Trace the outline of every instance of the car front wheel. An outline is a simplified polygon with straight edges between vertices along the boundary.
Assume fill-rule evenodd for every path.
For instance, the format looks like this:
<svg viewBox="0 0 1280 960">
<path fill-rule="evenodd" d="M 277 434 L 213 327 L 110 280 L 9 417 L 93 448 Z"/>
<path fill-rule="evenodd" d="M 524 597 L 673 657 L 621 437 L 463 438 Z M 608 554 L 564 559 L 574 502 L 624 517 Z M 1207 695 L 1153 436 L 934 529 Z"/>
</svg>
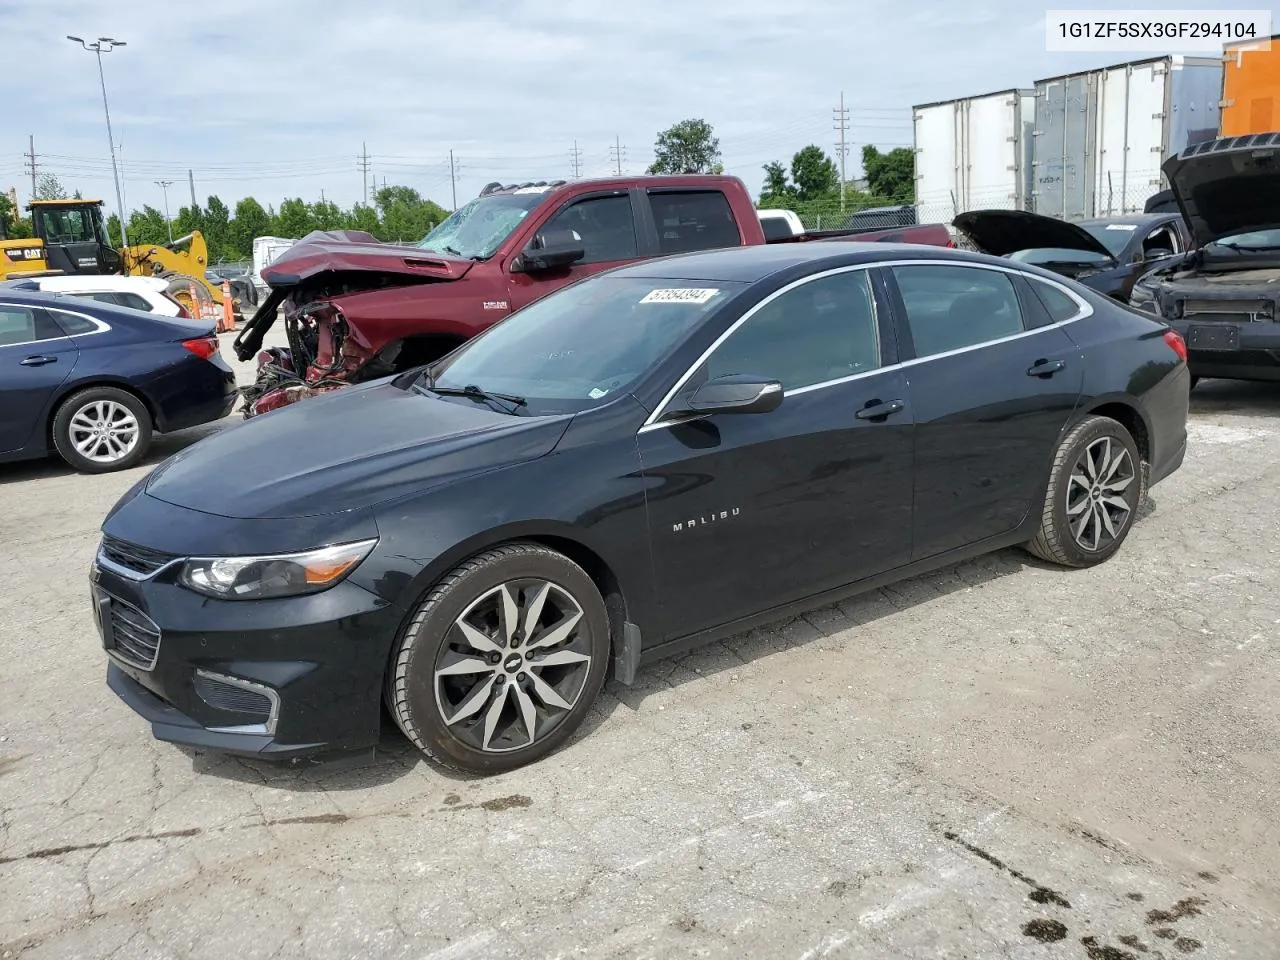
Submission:
<svg viewBox="0 0 1280 960">
<path fill-rule="evenodd" d="M 116 387 L 92 387 L 74 394 L 62 403 L 54 418 L 52 432 L 55 448 L 60 456 L 77 471 L 88 473 L 101 473 L 124 469 L 135 465 L 146 453 L 152 438 L 151 418 L 144 404 L 134 395 Z"/>
<path fill-rule="evenodd" d="M 1039 530 L 1026 549 L 1044 560 L 1071 567 L 1089 567 L 1107 560 L 1117 551 L 1132 527 L 1143 493 L 1142 457 L 1130 433 L 1121 423 L 1106 417 L 1090 416 L 1071 429 L 1059 444 L 1051 472 Z"/>
<path fill-rule="evenodd" d="M 472 773 L 499 773 L 539 760 L 560 746 L 582 722 L 605 682 L 610 648 L 608 618 L 600 592 L 585 571 L 566 556 L 536 543 L 515 543 L 492 549 L 462 564 L 436 585 L 419 605 L 398 644 L 389 669 L 386 696 L 391 713 L 406 736 L 426 754 L 444 766 Z"/>
</svg>

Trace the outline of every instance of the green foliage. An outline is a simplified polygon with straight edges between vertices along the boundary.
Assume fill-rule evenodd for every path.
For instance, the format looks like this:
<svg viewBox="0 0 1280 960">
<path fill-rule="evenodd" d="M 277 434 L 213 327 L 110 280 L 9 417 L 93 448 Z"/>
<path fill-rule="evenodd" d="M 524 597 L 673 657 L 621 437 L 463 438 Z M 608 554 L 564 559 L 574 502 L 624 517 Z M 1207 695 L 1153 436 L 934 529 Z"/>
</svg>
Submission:
<svg viewBox="0 0 1280 960">
<path fill-rule="evenodd" d="M 812 200 L 825 196 L 839 189 L 839 171 L 834 161 L 817 145 L 807 145 L 793 156 L 791 167 L 791 177 L 798 201 L 803 202 Z"/>
<path fill-rule="evenodd" d="M 268 235 L 272 227 L 272 218 L 256 199 L 249 197 L 237 202 L 230 228 L 231 243 L 237 255 L 232 259 L 246 259 L 252 256 L 252 244 L 255 237 Z"/>
<path fill-rule="evenodd" d="M 379 229 L 370 231 L 381 240 L 397 242 L 415 242 L 421 239 L 448 216 L 448 212 L 430 200 L 425 200 L 411 187 L 393 186 L 379 189 L 375 195 L 375 204 L 380 215 Z"/>
<path fill-rule="evenodd" d="M 712 126 L 702 119 L 686 119 L 658 134 L 654 147 L 655 160 L 646 172 L 653 174 L 709 173 L 723 172 L 718 138 L 714 136 Z"/>
<path fill-rule="evenodd" d="M 910 148 L 896 148 L 882 154 L 874 145 L 867 144 L 863 147 L 862 156 L 864 175 L 871 193 L 887 199 L 890 203 L 910 203 L 914 201 L 914 154 Z"/>
<path fill-rule="evenodd" d="M 169 229 L 162 212 L 146 204 L 141 210 L 135 210 L 131 212 L 128 223 L 128 236 L 130 245 L 151 244 L 163 245 L 169 241 Z M 109 219 L 108 226 L 109 233 L 114 222 L 118 232 L 118 217 L 113 216 Z"/>
<path fill-rule="evenodd" d="M 39 176 L 36 187 L 36 199 L 44 200 L 68 199 L 68 194 L 58 178 L 52 174 L 47 173 Z"/>
</svg>

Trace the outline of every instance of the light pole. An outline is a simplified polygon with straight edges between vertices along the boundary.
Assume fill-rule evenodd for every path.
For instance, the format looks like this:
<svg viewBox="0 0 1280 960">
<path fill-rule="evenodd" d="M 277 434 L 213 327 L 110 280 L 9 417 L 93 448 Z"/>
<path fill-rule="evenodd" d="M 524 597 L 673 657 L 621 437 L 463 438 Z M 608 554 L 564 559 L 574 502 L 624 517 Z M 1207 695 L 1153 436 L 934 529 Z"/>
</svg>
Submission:
<svg viewBox="0 0 1280 960">
<path fill-rule="evenodd" d="M 110 154 L 112 163 L 123 247 L 128 248 L 126 221 L 120 179 L 117 167 L 101 58 L 104 52 L 109 53 L 115 47 L 125 47 L 126 42 L 102 36 L 90 44 L 78 37 L 68 35 L 67 39 L 80 43 L 84 49 L 96 53 L 106 118 Z"/>
<path fill-rule="evenodd" d="M 162 189 L 164 196 L 164 205 L 165 217 L 168 230 L 168 237 L 170 244 L 173 241 L 171 221 L 169 215 L 169 209 L 167 199 L 167 190 L 168 186 L 173 185 L 174 181 L 168 180 L 153 181 Z"/>
</svg>

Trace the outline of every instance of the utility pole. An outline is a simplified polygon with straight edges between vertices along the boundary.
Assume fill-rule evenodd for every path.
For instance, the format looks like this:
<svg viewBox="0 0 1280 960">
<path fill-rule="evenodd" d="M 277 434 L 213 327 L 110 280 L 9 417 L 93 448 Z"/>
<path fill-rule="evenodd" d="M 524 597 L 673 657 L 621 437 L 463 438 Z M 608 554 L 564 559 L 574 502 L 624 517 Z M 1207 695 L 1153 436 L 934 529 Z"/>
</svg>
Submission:
<svg viewBox="0 0 1280 960">
<path fill-rule="evenodd" d="M 169 242 L 173 242 L 172 227 L 172 223 L 170 219 L 167 192 L 168 187 L 175 183 L 171 180 L 159 180 L 154 182 L 161 187 L 164 197 L 164 209 L 166 222 L 168 229 Z"/>
<path fill-rule="evenodd" d="M 32 134 L 29 137 L 29 151 L 26 155 L 31 179 L 31 200 L 36 199 L 37 189 L 37 157 L 34 147 L 34 138 Z M 19 216 L 16 207 L 14 213 L 15 219 Z"/>
<path fill-rule="evenodd" d="M 458 167 L 453 161 L 453 151 L 449 150 L 449 185 L 453 191 L 453 209 L 458 210 Z"/>
<path fill-rule="evenodd" d="M 123 195 L 119 173 L 117 168 L 114 142 L 111 125 L 101 57 L 104 52 L 110 53 L 115 47 L 125 47 L 126 42 L 107 37 L 101 37 L 91 44 L 78 37 L 68 35 L 67 39 L 80 43 L 84 49 L 96 54 L 104 106 L 109 143 L 109 147 L 117 196 L 121 232 L 122 246 L 128 247 Z"/>
<path fill-rule="evenodd" d="M 199 207 L 196 197 L 196 193 L 194 183 L 193 171 L 190 168 L 188 172 L 189 181 L 191 204 L 192 213 L 195 214 Z"/>
<path fill-rule="evenodd" d="M 364 204 L 367 206 L 369 202 L 368 178 L 370 163 L 367 151 L 367 144 L 362 142 L 362 153 L 358 159 L 358 165 L 363 174 L 363 190 Z M 376 179 L 375 181 L 375 191 L 376 189 Z"/>
<path fill-rule="evenodd" d="M 845 211 L 845 203 L 846 163 L 848 152 L 848 147 L 846 141 L 846 133 L 849 128 L 849 111 L 844 105 L 843 91 L 841 92 L 839 107 L 833 110 L 835 117 L 835 124 L 834 128 L 839 134 L 840 174 L 840 208 L 842 215 Z"/>
<path fill-rule="evenodd" d="M 614 163 L 617 176 L 622 176 L 622 169 L 625 156 L 625 148 L 620 142 L 620 136 L 615 136 L 615 145 L 610 148 L 611 154 L 611 159 Z"/>
<path fill-rule="evenodd" d="M 578 146 L 575 138 L 570 156 L 574 179 L 581 177 L 582 157 L 582 152 Z"/>
</svg>

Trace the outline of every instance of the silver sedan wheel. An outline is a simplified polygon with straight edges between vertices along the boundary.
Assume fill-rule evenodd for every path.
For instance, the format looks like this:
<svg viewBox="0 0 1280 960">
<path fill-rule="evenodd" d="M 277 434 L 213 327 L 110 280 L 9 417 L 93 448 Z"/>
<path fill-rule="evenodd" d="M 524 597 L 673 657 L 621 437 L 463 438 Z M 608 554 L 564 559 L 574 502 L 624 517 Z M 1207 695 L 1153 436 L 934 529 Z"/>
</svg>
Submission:
<svg viewBox="0 0 1280 960">
<path fill-rule="evenodd" d="M 578 702 L 591 668 L 591 647 L 581 605 L 568 591 L 556 584 L 540 579 L 511 580 L 491 589 L 472 602 L 454 622 L 437 657 L 434 669 L 435 701 L 446 726 L 461 742 L 481 751 L 499 753 L 527 748 L 557 726 Z"/>
<path fill-rule="evenodd" d="M 1081 549 L 1091 552 L 1103 550 L 1120 536 L 1132 518 L 1132 508 L 1125 495 L 1136 481 L 1135 464 L 1125 446 L 1111 437 L 1101 437 L 1087 446 L 1074 466 L 1068 483 L 1066 513 L 1073 538 Z"/>
<path fill-rule="evenodd" d="M 139 424 L 133 413 L 124 405 L 111 400 L 94 400 L 77 410 L 70 419 L 68 430 L 71 442 L 77 452 L 90 461 L 104 464 L 117 462 L 130 455 L 138 445 L 140 434 Z"/>
</svg>

